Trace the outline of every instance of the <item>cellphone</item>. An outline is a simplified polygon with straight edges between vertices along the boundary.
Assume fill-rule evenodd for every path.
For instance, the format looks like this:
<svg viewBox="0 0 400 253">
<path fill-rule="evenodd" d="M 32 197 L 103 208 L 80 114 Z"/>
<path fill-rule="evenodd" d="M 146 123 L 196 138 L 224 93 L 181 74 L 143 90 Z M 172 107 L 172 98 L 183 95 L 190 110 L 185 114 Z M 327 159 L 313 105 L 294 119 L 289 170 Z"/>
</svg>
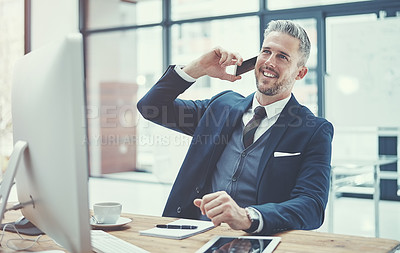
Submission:
<svg viewBox="0 0 400 253">
<path fill-rule="evenodd" d="M 235 74 L 235 76 L 238 76 L 254 69 L 255 68 L 255 64 L 257 59 L 257 55 L 256 57 L 254 57 L 244 61 L 243 62 L 241 66 L 236 65 Z"/>
</svg>

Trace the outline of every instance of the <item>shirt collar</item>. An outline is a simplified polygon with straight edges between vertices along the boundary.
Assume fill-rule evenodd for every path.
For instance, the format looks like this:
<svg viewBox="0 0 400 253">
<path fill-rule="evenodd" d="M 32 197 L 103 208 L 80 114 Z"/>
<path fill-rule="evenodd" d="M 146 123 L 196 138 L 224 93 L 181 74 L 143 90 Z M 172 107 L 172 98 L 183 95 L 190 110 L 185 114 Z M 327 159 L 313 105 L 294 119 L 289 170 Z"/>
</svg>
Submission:
<svg viewBox="0 0 400 253">
<path fill-rule="evenodd" d="M 290 99 L 291 96 L 288 97 L 283 99 L 275 102 L 271 104 L 262 107 L 266 108 L 265 109 L 267 113 L 267 118 L 270 118 L 275 116 L 281 113 L 283 109 L 286 105 Z M 256 98 L 255 94 L 253 97 L 252 107 L 253 109 L 257 107 L 257 106 L 261 106 Z"/>
</svg>

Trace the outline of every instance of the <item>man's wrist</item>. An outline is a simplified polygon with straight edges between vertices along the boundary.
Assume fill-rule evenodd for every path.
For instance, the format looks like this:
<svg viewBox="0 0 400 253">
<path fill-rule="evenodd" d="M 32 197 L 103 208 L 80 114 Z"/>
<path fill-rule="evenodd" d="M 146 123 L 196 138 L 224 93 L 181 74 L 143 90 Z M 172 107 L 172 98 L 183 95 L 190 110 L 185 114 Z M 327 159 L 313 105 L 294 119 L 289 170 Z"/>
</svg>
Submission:
<svg viewBox="0 0 400 253">
<path fill-rule="evenodd" d="M 181 69 L 185 66 L 181 65 L 176 65 L 174 69 L 177 74 L 183 79 L 188 82 L 191 82 L 192 83 L 196 81 L 196 79 L 191 76 Z"/>
<path fill-rule="evenodd" d="M 258 233 L 262 231 L 263 227 L 263 219 L 261 213 L 256 209 L 252 207 L 249 207 L 245 208 L 246 213 L 251 222 L 251 225 L 249 229 L 244 230 L 245 232 L 250 233 Z"/>
</svg>

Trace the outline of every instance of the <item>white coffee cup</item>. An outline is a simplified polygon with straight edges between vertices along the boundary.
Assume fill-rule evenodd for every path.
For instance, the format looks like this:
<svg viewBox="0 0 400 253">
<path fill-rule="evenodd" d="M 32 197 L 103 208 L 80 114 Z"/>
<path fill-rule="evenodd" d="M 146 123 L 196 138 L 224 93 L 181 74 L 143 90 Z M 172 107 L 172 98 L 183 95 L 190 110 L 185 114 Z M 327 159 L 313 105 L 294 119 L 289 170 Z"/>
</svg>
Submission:
<svg viewBox="0 0 400 253">
<path fill-rule="evenodd" d="M 97 203 L 93 205 L 93 207 L 94 217 L 97 223 L 102 224 L 115 224 L 118 220 L 120 216 L 122 210 L 122 206 L 120 203 L 112 202 L 104 202 L 100 203 Z"/>
</svg>

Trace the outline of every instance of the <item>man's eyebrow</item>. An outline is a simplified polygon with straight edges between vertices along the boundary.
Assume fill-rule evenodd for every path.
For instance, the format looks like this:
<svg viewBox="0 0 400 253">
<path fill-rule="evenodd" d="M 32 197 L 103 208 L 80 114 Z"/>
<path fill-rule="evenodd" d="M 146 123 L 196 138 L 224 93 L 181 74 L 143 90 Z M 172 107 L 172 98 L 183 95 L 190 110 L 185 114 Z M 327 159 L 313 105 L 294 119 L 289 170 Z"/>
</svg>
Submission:
<svg viewBox="0 0 400 253">
<path fill-rule="evenodd" d="M 283 51 L 280 51 L 278 52 L 290 58 L 291 56 L 287 53 Z M 270 50 L 272 48 L 268 47 L 262 47 L 262 51 L 264 51 L 266 49 Z"/>
<path fill-rule="evenodd" d="M 285 52 L 281 51 L 280 52 L 280 53 L 290 58 L 291 56 Z"/>
</svg>

